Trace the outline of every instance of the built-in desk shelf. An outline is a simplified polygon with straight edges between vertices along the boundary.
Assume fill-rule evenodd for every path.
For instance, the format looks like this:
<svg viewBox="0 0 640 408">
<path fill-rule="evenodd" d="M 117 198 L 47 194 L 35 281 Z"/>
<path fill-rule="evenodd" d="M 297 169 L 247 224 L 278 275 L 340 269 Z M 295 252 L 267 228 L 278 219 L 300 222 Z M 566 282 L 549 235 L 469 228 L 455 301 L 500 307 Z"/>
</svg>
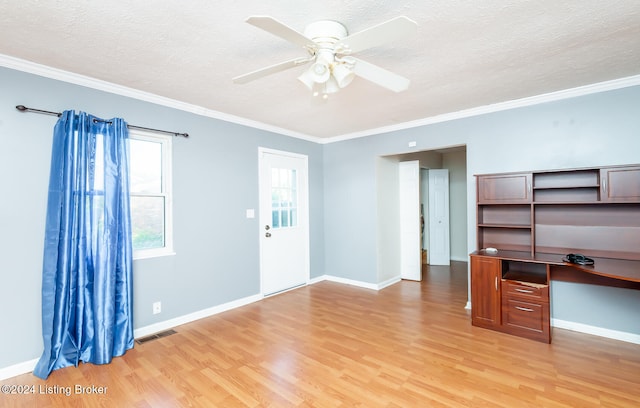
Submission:
<svg viewBox="0 0 640 408">
<path fill-rule="evenodd" d="M 599 188 L 600 184 L 600 169 L 577 169 L 575 170 L 561 170 L 551 171 L 533 172 L 533 186 L 534 190 L 541 189 L 574 188 L 589 188 L 594 187 Z"/>
<path fill-rule="evenodd" d="M 478 227 L 487 228 L 506 228 L 525 229 L 531 229 L 531 225 L 517 224 L 478 224 Z"/>
<path fill-rule="evenodd" d="M 640 289 L 640 164 L 594 168 L 477 175 L 477 250 L 471 256 L 472 321 L 474 325 L 500 330 L 542 341 L 550 341 L 548 285 L 553 280 L 560 280 Z M 568 265 L 562 259 L 567 253 L 580 253 L 595 260 L 595 266 Z M 497 253 L 488 253 L 482 249 L 491 247 L 499 249 Z"/>
</svg>

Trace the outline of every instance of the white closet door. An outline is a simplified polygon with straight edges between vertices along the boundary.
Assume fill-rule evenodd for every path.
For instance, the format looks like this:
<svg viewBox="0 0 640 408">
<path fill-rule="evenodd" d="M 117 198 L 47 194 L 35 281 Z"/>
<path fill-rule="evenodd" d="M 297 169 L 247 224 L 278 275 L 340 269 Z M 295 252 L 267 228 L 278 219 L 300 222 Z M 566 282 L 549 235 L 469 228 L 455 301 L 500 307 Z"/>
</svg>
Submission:
<svg viewBox="0 0 640 408">
<path fill-rule="evenodd" d="M 420 213 L 420 175 L 419 161 L 399 162 L 399 197 L 400 219 L 400 255 L 401 261 L 400 270 L 402 279 L 421 281 L 421 257 L 420 230 L 421 226 Z"/>
</svg>

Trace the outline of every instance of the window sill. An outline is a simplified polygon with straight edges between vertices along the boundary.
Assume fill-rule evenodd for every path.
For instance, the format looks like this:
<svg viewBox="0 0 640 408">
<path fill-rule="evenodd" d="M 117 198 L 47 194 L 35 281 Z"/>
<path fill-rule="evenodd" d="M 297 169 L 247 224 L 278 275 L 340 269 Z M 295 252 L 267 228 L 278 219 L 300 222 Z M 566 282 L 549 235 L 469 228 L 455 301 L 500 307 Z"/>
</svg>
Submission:
<svg viewBox="0 0 640 408">
<path fill-rule="evenodd" d="M 156 252 L 152 252 L 139 254 L 134 254 L 133 259 L 134 261 L 139 260 L 156 258 L 168 256 L 173 256 L 177 254 L 173 251 L 160 251 Z"/>
</svg>

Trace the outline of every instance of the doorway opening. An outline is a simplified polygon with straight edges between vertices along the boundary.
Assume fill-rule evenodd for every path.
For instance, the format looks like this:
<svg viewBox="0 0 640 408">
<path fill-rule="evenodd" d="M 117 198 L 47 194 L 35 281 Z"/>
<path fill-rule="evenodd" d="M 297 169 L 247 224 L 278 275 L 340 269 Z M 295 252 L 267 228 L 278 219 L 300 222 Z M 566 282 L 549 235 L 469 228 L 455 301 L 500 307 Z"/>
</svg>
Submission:
<svg viewBox="0 0 640 408">
<path fill-rule="evenodd" d="M 467 262 L 468 258 L 467 241 L 467 180 L 466 147 L 463 145 L 380 157 L 377 164 L 378 198 L 378 276 L 380 281 L 397 278 L 403 265 L 407 265 L 407 260 L 402 257 L 415 252 L 405 250 L 400 246 L 403 235 L 401 213 L 406 211 L 406 203 L 400 203 L 399 194 L 389 194 L 390 191 L 400 191 L 402 182 L 399 168 L 401 162 L 418 161 L 420 170 L 420 199 L 415 204 L 418 217 L 416 222 L 420 222 L 419 252 L 421 269 L 432 263 L 431 254 L 444 239 L 448 239 L 448 260 Z M 434 216 L 430 217 L 429 190 L 429 170 L 448 170 L 449 177 L 448 184 L 449 199 L 447 205 L 449 223 L 446 234 L 429 234 L 429 230 L 434 228 Z"/>
</svg>

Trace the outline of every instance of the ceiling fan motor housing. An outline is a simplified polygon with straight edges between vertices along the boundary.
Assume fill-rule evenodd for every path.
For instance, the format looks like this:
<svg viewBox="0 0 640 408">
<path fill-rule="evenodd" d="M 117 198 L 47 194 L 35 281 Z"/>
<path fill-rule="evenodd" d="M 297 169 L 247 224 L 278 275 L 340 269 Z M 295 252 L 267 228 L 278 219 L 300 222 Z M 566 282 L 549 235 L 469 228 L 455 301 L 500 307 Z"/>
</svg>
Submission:
<svg viewBox="0 0 640 408">
<path fill-rule="evenodd" d="M 327 20 L 322 20 L 310 24 L 305 28 L 304 35 L 315 42 L 317 44 L 321 46 L 326 46 L 330 48 L 340 40 L 346 37 L 348 34 L 346 27 L 337 21 Z"/>
</svg>

